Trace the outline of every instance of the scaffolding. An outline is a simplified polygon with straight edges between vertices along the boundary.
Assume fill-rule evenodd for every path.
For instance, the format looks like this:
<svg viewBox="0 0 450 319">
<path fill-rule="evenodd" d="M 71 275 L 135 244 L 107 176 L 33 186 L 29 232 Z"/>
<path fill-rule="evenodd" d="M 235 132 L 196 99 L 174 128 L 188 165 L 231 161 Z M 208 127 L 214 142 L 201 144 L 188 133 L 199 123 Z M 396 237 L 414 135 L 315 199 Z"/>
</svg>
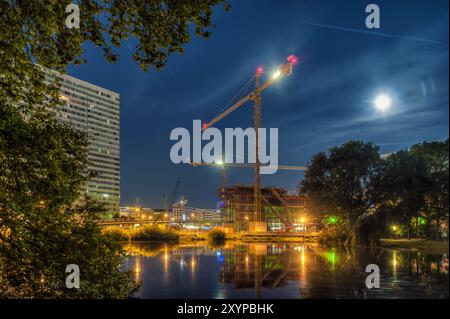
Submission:
<svg viewBox="0 0 450 319">
<path fill-rule="evenodd" d="M 304 202 L 304 198 L 296 194 L 289 192 L 283 188 L 273 187 L 265 187 L 261 189 L 261 221 L 266 222 L 271 230 L 281 229 L 286 230 L 291 230 L 295 222 L 301 215 L 305 213 Z M 242 185 L 238 184 L 230 187 L 222 187 L 220 190 L 220 206 L 223 225 L 233 225 L 235 231 L 244 231 L 248 230 L 248 222 L 254 222 L 256 216 L 255 211 L 257 208 L 255 204 L 254 189 L 254 185 Z"/>
</svg>

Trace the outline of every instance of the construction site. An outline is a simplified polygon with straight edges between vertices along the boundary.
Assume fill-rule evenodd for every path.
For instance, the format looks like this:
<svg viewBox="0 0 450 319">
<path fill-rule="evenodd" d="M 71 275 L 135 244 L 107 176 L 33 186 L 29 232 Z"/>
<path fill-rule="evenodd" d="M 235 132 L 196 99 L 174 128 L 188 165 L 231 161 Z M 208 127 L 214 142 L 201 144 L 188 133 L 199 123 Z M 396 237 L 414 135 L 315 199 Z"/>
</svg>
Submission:
<svg viewBox="0 0 450 319">
<path fill-rule="evenodd" d="M 303 198 L 296 192 L 291 192 L 281 187 L 275 186 L 261 187 L 261 169 L 274 168 L 268 164 L 262 164 L 260 160 L 260 138 L 262 98 L 262 92 L 276 82 L 290 75 L 298 61 L 294 55 L 289 55 L 286 63 L 282 65 L 271 74 L 263 84 L 260 78 L 267 73 L 262 66 L 257 67 L 256 72 L 218 114 L 218 115 L 208 122 L 204 122 L 201 126 L 201 133 L 216 124 L 222 119 L 248 102 L 253 101 L 253 120 L 255 157 L 254 162 L 243 163 L 242 161 L 237 162 L 220 156 L 213 162 L 195 161 L 184 162 L 194 167 L 213 166 L 220 168 L 222 180 L 218 189 L 218 204 L 216 209 L 204 209 L 188 207 L 186 198 L 178 196 L 180 181 L 176 182 L 169 201 L 168 196 L 163 194 L 164 209 L 143 209 L 138 203 L 132 208 L 124 207 L 120 215 L 131 220 L 131 228 L 146 223 L 157 223 L 166 226 L 175 226 L 190 229 L 203 229 L 215 227 L 220 227 L 225 233 L 245 233 L 249 234 L 306 232 L 312 230 L 314 223 L 314 218 L 306 211 Z M 253 184 L 247 185 L 241 184 L 227 185 L 227 169 L 253 169 Z M 306 166 L 282 165 L 277 164 L 275 170 L 304 171 Z M 132 223 L 139 220 L 139 224 Z"/>
<path fill-rule="evenodd" d="M 294 193 L 289 192 L 284 189 L 275 187 L 269 187 L 261 188 L 261 219 L 256 221 L 255 209 L 255 197 L 253 191 L 253 185 L 235 185 L 233 186 L 220 189 L 220 194 L 221 200 L 219 204 L 221 210 L 222 224 L 227 231 L 242 232 L 257 232 L 259 230 L 251 227 L 258 227 L 258 223 L 262 223 L 262 227 L 267 226 L 267 231 L 306 231 L 311 223 L 310 218 L 308 221 L 304 205 L 304 201 L 301 197 Z"/>
<path fill-rule="evenodd" d="M 254 233 L 307 231 L 312 224 L 312 217 L 307 215 L 304 205 L 304 200 L 296 194 L 279 187 L 261 187 L 261 164 L 259 156 L 259 129 L 261 125 L 262 92 L 274 83 L 291 74 L 294 66 L 299 62 L 295 55 L 288 55 L 286 63 L 277 69 L 265 82 L 261 84 L 261 76 L 266 73 L 260 65 L 253 76 L 247 83 L 222 110 L 218 115 L 208 122 L 203 123 L 202 132 L 245 104 L 249 101 L 253 101 L 253 128 L 256 133 L 256 140 L 255 147 L 256 159 L 255 163 L 229 163 L 220 158 L 216 163 L 194 162 L 189 163 L 194 166 L 216 165 L 221 167 L 223 180 L 219 192 L 220 199 L 219 204 L 222 222 L 222 228 L 227 232 L 243 232 Z M 254 178 L 253 185 L 239 185 L 227 186 L 226 168 L 250 168 L 254 170 Z M 285 170 L 304 171 L 306 166 L 296 166 L 278 165 L 277 170 Z M 251 86 L 254 82 L 254 89 L 245 95 L 245 93 Z"/>
</svg>

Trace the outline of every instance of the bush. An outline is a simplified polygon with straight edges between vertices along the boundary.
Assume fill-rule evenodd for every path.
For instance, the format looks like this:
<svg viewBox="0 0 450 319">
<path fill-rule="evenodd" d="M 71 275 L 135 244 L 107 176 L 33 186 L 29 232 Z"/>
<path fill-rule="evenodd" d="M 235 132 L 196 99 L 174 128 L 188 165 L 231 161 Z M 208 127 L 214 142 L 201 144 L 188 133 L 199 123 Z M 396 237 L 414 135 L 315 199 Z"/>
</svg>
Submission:
<svg viewBox="0 0 450 319">
<path fill-rule="evenodd" d="M 179 234 L 171 230 L 163 230 L 153 226 L 145 226 L 138 229 L 131 235 L 131 239 L 137 241 L 179 241 Z"/>
<path fill-rule="evenodd" d="M 102 233 L 109 238 L 114 241 L 128 241 L 130 238 L 130 232 L 122 228 L 118 227 L 107 227 L 102 230 Z"/>
<path fill-rule="evenodd" d="M 226 235 L 225 232 L 216 229 L 209 232 L 208 236 L 210 240 L 217 241 L 224 241 L 226 239 Z"/>
</svg>

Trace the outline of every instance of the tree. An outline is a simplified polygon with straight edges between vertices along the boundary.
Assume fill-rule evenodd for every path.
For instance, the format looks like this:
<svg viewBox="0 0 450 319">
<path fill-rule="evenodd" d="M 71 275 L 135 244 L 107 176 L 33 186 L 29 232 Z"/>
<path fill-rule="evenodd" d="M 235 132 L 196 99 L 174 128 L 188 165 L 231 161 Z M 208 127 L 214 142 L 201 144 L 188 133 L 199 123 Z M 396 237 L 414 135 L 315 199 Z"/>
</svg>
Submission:
<svg viewBox="0 0 450 319">
<path fill-rule="evenodd" d="M 80 8 L 80 28 L 68 29 L 65 24 L 67 14 L 64 9 L 71 1 L 58 1 L 9 0 L 0 2 L 0 191 L 0 297 L 48 297 L 117 298 L 129 296 L 136 287 L 129 274 L 119 270 L 122 254 L 121 248 L 100 232 L 95 220 L 102 208 L 88 199 L 80 200 L 80 190 L 92 174 L 87 169 L 87 139 L 82 133 L 58 122 L 53 111 L 59 104 L 59 83 L 46 83 L 43 68 L 64 72 L 69 63 L 85 63 L 83 56 L 83 43 L 90 42 L 102 49 L 107 60 L 113 62 L 118 58 L 111 48 L 119 47 L 124 40 L 134 37 L 137 43 L 133 57 L 145 71 L 151 66 L 162 69 L 170 54 L 183 52 L 182 46 L 190 41 L 189 29 L 193 24 L 196 35 L 208 38 L 212 24 L 212 8 L 221 0 L 161 1 L 113 1 L 81 0 L 77 2 Z M 68 290 L 65 286 L 65 266 L 73 263 L 79 265 L 82 277 L 80 290 Z"/>
<path fill-rule="evenodd" d="M 444 142 L 425 142 L 413 145 L 410 151 L 414 155 L 422 157 L 426 162 L 426 171 L 429 184 L 429 188 L 425 194 L 423 210 L 426 216 L 426 234 L 428 239 L 440 239 L 441 235 L 441 226 L 444 221 L 448 220 L 449 210 L 449 139 Z"/>
<path fill-rule="evenodd" d="M 423 157 L 418 156 L 406 150 L 402 150 L 388 156 L 385 162 L 383 172 L 384 178 L 383 189 L 385 193 L 384 198 L 393 209 L 394 213 L 397 213 L 403 223 L 407 225 L 408 233 L 408 238 L 412 235 L 414 220 L 417 221 L 421 207 L 423 207 L 425 194 L 430 185 L 426 170 L 426 162 Z"/>
<path fill-rule="evenodd" d="M 361 223 L 361 219 L 368 210 L 374 203 L 371 195 L 375 194 L 375 182 L 378 178 L 380 159 L 377 146 L 372 143 L 364 143 L 360 141 L 350 141 L 340 146 L 331 148 L 327 154 L 321 153 L 314 156 L 305 174 L 305 178 L 301 183 L 299 188 L 300 194 L 306 197 L 308 207 L 323 215 L 335 215 L 342 221 L 341 225 L 351 225 L 347 232 L 347 240 L 359 241 L 357 229 Z"/>
<path fill-rule="evenodd" d="M 89 42 L 102 49 L 107 60 L 113 62 L 119 58 L 113 51 L 113 47 L 120 47 L 123 41 L 131 39 L 136 40 L 133 56 L 143 70 L 147 70 L 151 65 L 159 69 L 165 66 L 169 55 L 183 52 L 183 45 L 191 40 L 189 29 L 193 24 L 196 35 L 209 38 L 212 26 L 212 8 L 224 0 L 202 0 L 170 1 L 164 0 L 142 1 L 81 0 L 77 1 L 80 11 L 80 28 L 67 28 L 65 22 L 68 15 L 65 9 L 72 1 L 51 0 L 47 1 L 21 0 L 0 1 L 1 18 L 0 23 L 0 68 L 2 79 L 1 103 L 23 101 L 28 105 L 40 104 L 50 88 L 43 81 L 42 73 L 36 64 L 63 72 L 69 63 L 77 64 L 87 62 L 83 55 L 83 44 Z M 228 10 L 230 6 L 226 3 L 224 8 Z"/>
</svg>

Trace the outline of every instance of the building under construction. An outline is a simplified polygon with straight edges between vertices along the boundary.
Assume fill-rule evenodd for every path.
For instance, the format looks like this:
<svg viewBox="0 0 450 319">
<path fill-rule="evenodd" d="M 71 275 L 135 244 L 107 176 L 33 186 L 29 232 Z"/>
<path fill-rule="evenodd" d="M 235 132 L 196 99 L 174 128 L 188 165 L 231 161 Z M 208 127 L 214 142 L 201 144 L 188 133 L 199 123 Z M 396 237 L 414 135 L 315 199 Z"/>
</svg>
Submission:
<svg viewBox="0 0 450 319">
<path fill-rule="evenodd" d="M 301 230 L 302 227 L 306 227 L 305 217 L 306 213 L 304 206 L 304 199 L 299 195 L 277 187 L 266 187 L 261 189 L 261 210 L 262 214 L 261 218 L 263 222 L 267 222 L 268 230 L 276 231 L 277 230 Z M 255 221 L 255 209 L 254 190 L 253 185 L 235 185 L 231 187 L 221 188 L 220 193 L 221 200 L 219 204 L 221 211 L 223 224 L 234 228 L 235 231 L 247 231 L 249 222 Z"/>
</svg>

